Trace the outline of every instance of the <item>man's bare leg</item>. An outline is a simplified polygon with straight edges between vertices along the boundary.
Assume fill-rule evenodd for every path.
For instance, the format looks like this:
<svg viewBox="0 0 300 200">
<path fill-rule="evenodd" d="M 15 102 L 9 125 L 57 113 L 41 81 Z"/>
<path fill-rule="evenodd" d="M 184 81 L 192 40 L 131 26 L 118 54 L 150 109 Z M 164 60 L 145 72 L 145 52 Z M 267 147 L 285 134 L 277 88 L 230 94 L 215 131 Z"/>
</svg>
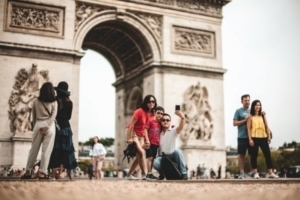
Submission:
<svg viewBox="0 0 300 200">
<path fill-rule="evenodd" d="M 244 177 L 244 165 L 245 155 L 239 154 L 238 157 L 238 163 L 240 174 L 238 178 L 241 179 L 245 178 Z"/>
<path fill-rule="evenodd" d="M 152 172 L 152 171 L 153 157 L 149 157 L 148 159 L 147 157 L 147 165 L 148 173 Z"/>
</svg>

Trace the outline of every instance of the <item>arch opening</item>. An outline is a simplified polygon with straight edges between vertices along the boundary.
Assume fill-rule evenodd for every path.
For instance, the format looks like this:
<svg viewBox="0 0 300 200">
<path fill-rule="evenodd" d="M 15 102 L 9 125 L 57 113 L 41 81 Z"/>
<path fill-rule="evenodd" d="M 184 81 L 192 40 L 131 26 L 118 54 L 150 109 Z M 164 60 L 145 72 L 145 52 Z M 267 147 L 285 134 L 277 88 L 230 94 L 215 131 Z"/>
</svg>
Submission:
<svg viewBox="0 0 300 200">
<path fill-rule="evenodd" d="M 100 53 L 106 57 L 112 65 L 115 72 L 116 78 L 123 78 L 127 75 L 133 72 L 137 71 L 146 64 L 153 60 L 153 54 L 149 43 L 145 37 L 140 33 L 141 32 L 130 25 L 124 22 L 116 21 L 106 21 L 95 26 L 87 33 L 83 41 L 82 48 L 85 49 L 92 49 Z"/>
</svg>

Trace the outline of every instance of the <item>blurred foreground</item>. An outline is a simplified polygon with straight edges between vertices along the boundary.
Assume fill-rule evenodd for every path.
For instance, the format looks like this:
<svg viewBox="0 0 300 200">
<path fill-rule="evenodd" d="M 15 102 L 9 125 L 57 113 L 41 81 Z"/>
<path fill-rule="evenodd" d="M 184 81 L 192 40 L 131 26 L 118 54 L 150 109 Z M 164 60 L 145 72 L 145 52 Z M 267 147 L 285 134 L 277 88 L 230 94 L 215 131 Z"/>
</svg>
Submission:
<svg viewBox="0 0 300 200">
<path fill-rule="evenodd" d="M 289 184 L 281 183 L 271 184 L 261 183 L 258 181 L 251 184 L 211 183 L 202 183 L 181 181 L 177 182 L 164 181 L 160 182 L 136 181 L 121 180 L 117 181 L 110 180 L 92 181 L 85 180 L 65 181 L 30 181 L 24 182 L 20 181 L 4 182 L 0 182 L 0 200 L 25 200 L 33 199 L 54 200 L 52 199 L 74 200 L 91 199 L 97 197 L 102 199 L 119 200 L 126 200 L 155 199 L 170 199 L 174 200 L 191 199 L 225 199 L 227 200 L 240 198 L 244 200 L 262 199 L 267 200 L 271 199 L 282 200 L 293 200 L 299 199 L 300 187 L 300 183 L 293 183 Z"/>
</svg>

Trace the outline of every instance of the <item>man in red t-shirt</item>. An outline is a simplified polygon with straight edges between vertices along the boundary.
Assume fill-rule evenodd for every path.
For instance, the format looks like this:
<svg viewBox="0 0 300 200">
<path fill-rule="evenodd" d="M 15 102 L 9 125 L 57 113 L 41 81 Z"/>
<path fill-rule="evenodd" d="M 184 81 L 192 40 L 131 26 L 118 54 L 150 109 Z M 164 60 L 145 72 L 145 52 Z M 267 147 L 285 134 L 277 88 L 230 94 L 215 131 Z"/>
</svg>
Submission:
<svg viewBox="0 0 300 200">
<path fill-rule="evenodd" d="M 164 107 L 159 106 L 155 108 L 155 112 L 154 119 L 148 121 L 145 127 L 145 140 L 149 139 L 150 145 L 145 144 L 144 147 L 146 150 L 146 155 L 147 163 L 148 173 L 146 177 L 147 180 L 157 180 L 157 176 L 156 178 L 152 173 L 153 161 L 157 154 L 158 146 L 159 148 L 161 129 L 161 124 L 160 120 L 163 115 L 164 111 Z"/>
</svg>

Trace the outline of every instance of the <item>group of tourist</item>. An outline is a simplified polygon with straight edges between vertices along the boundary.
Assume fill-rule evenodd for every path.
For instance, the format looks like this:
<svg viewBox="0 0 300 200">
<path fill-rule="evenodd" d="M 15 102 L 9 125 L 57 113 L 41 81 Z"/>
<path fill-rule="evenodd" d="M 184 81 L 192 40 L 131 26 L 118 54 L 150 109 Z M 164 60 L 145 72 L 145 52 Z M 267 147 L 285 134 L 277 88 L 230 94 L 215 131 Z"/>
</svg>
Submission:
<svg viewBox="0 0 300 200">
<path fill-rule="evenodd" d="M 52 179 L 58 178 L 59 179 L 63 178 L 63 171 L 70 171 L 78 166 L 75 158 L 74 151 L 75 151 L 72 138 L 72 132 L 69 121 L 72 115 L 73 104 L 70 98 L 70 93 L 68 90 L 68 84 L 65 82 L 60 82 L 57 87 L 53 87 L 52 83 L 46 81 L 40 89 L 38 98 L 35 99 L 32 106 L 33 130 L 32 144 L 29 153 L 26 168 L 26 172 L 20 177 L 23 179 L 50 179 L 49 172 L 51 168 L 52 172 Z M 34 169 L 39 151 L 41 145 L 41 158 L 38 171 L 34 174 Z"/>
<path fill-rule="evenodd" d="M 60 82 L 56 88 L 50 82 L 46 82 L 41 86 L 39 97 L 34 101 L 32 106 L 33 130 L 33 136 L 32 143 L 27 162 L 26 171 L 21 177 L 23 179 L 29 179 L 34 178 L 45 179 L 50 178 L 49 174 L 50 168 L 52 171 L 52 178 L 62 179 L 64 170 L 70 171 L 78 166 L 74 154 L 74 147 L 72 137 L 72 132 L 69 121 L 71 119 L 73 106 L 68 89 L 68 84 L 65 82 Z M 175 114 L 181 119 L 178 126 L 171 126 L 171 116 L 165 112 L 163 107 L 157 105 L 156 98 L 152 95 L 147 95 L 138 109 L 134 111 L 133 115 L 125 131 L 127 143 L 130 144 L 135 143 L 137 152 L 136 156 L 127 174 L 126 179 L 132 180 L 138 178 L 132 175 L 138 166 L 141 170 L 143 180 L 161 180 L 165 179 L 162 167 L 162 153 L 167 156 L 176 163 L 181 174 L 181 180 L 187 180 L 187 172 L 183 153 L 177 148 L 176 141 L 185 124 L 185 117 L 179 108 L 175 109 Z M 241 100 L 243 107 L 236 110 L 233 121 L 233 125 L 238 127 L 238 163 L 240 171 L 239 179 L 245 178 L 244 167 L 244 160 L 247 150 L 250 157 L 251 169 L 254 178 L 260 178 L 257 169 L 257 163 L 258 149 L 261 148 L 265 158 L 268 169 L 268 178 L 279 178 L 273 172 L 269 144 L 272 138 L 271 133 L 266 117 L 266 113 L 262 111 L 262 106 L 259 100 L 253 101 L 250 108 L 250 95 L 242 95 Z M 93 140 L 90 152 L 91 161 L 93 164 L 93 173 L 96 179 L 102 179 L 101 168 L 106 152 L 96 135 Z M 39 169 L 37 173 L 33 173 L 33 169 L 36 163 L 38 152 L 42 145 L 41 159 Z M 152 175 L 152 168 L 158 171 L 159 177 Z"/>
<path fill-rule="evenodd" d="M 158 179 L 163 180 L 165 177 L 162 168 L 162 157 L 156 155 L 160 155 L 163 153 L 167 155 L 177 164 L 183 180 L 187 180 L 187 174 L 185 162 L 183 154 L 180 150 L 176 148 L 176 140 L 184 126 L 185 120 L 185 116 L 180 110 L 176 110 L 175 113 L 180 119 L 179 125 L 176 127 L 171 125 L 171 117 L 169 114 L 165 113 L 163 107 L 157 105 L 156 98 L 152 95 L 147 95 L 138 109 L 134 112 L 130 122 L 127 126 L 125 132 L 128 144 L 136 143 L 137 153 L 135 158 L 131 165 L 128 173 L 125 179 L 133 180 L 138 178 L 132 175 L 138 165 L 142 171 L 142 180 L 154 180 Z M 152 167 L 159 172 L 159 177 L 154 176 L 152 173 Z"/>
<path fill-rule="evenodd" d="M 253 177 L 257 179 L 260 178 L 257 169 L 257 163 L 258 151 L 260 147 L 265 158 L 266 164 L 268 169 L 267 178 L 278 178 L 278 176 L 273 173 L 271 156 L 269 144 L 272 138 L 272 134 L 270 130 L 266 116 L 266 113 L 262 111 L 262 103 L 258 100 L 254 100 L 251 104 L 250 108 L 250 95 L 246 94 L 241 97 L 242 107 L 236 110 L 233 120 L 233 125 L 238 127 L 238 162 L 240 173 L 238 177 L 240 179 L 245 179 L 244 167 L 244 163 L 245 155 L 247 151 L 250 158 L 250 166 Z"/>
</svg>

